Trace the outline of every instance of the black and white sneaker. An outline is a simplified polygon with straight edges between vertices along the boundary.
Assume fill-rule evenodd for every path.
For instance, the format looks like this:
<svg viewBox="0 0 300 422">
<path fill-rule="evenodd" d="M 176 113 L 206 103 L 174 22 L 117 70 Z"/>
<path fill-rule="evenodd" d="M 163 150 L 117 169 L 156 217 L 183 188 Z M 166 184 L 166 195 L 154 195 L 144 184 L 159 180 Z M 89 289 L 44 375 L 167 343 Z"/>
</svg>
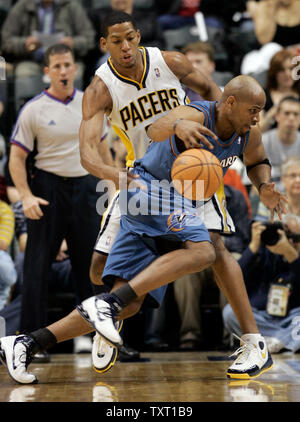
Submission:
<svg viewBox="0 0 300 422">
<path fill-rule="evenodd" d="M 259 334 L 245 334 L 240 338 L 235 335 L 240 340 L 241 346 L 230 356 L 237 356 L 237 358 L 227 371 L 227 377 L 233 379 L 252 379 L 257 377 L 263 373 L 269 370 L 273 367 L 273 361 L 267 347 L 265 339 Z"/>
<path fill-rule="evenodd" d="M 27 335 L 19 335 L 17 336 L 9 336 L 0 338 L 0 358 L 2 362 L 7 368 L 9 375 L 17 382 L 21 384 L 28 384 L 37 383 L 38 381 L 35 375 L 31 373 L 27 372 L 27 367 L 31 362 L 34 356 L 33 349 L 35 348 L 36 344 L 33 338 Z"/>
<path fill-rule="evenodd" d="M 102 373 L 107 371 L 115 364 L 118 354 L 118 348 L 114 347 L 109 344 L 96 332 L 96 333 L 93 339 L 92 355 L 92 359 L 93 367 L 96 372 Z M 117 321 L 115 325 L 117 330 L 120 332 L 123 325 L 123 320 Z"/>
<path fill-rule="evenodd" d="M 122 346 L 123 342 L 121 336 L 115 326 L 117 316 L 121 308 L 115 299 L 114 295 L 105 293 L 100 295 L 94 296 L 87 299 L 76 307 L 79 312 L 107 342 L 116 347 Z"/>
</svg>

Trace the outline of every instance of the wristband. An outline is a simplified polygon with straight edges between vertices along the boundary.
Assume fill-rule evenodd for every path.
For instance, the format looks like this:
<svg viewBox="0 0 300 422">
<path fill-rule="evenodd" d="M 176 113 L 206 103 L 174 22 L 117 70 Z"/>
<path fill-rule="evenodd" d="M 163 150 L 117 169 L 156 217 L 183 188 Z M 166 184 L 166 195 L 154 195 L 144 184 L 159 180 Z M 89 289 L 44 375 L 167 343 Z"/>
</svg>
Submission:
<svg viewBox="0 0 300 422">
<path fill-rule="evenodd" d="M 180 118 L 177 118 L 179 119 L 176 119 L 173 125 L 173 131 L 175 135 L 176 128 L 179 122 L 180 121 L 184 119 Z"/>
</svg>

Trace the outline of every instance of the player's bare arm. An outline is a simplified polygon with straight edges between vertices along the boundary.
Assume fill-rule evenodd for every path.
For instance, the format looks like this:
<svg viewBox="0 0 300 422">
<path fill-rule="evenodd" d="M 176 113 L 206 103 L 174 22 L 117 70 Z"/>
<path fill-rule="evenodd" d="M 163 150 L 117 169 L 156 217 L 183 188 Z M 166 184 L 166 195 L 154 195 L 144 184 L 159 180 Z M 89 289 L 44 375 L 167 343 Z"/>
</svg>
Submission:
<svg viewBox="0 0 300 422">
<path fill-rule="evenodd" d="M 34 220 L 39 219 L 44 215 L 39 205 L 47 205 L 50 203 L 42 198 L 33 195 L 27 181 L 26 161 L 28 153 L 18 146 L 13 144 L 11 146 L 9 164 L 9 169 L 14 183 L 20 195 L 24 212 L 27 218 L 34 219 Z"/>
<path fill-rule="evenodd" d="M 271 182 L 271 168 L 267 162 L 267 158 L 261 138 L 261 132 L 259 128 L 253 127 L 250 133 L 248 143 L 244 155 L 244 163 L 247 169 L 248 176 L 253 184 L 257 189 L 260 196 L 260 200 L 271 210 L 271 222 L 274 218 L 274 212 L 276 211 L 280 219 L 282 218 L 282 213 L 286 213 L 284 204 L 287 202 L 287 198 L 279 191 L 275 188 L 275 184 Z"/>
<path fill-rule="evenodd" d="M 119 188 L 119 174 L 121 170 L 126 172 L 126 169 L 119 169 L 114 166 L 107 163 L 101 152 L 107 152 L 107 144 L 99 145 L 103 127 L 104 114 L 112 108 L 112 99 L 106 86 L 102 80 L 96 75 L 93 80 L 86 90 L 83 97 L 82 116 L 82 120 L 79 132 L 80 150 L 81 164 L 89 173 L 102 180 L 112 180 L 115 184 L 116 188 Z M 128 182 L 134 179 L 133 175 L 127 173 Z"/>
<path fill-rule="evenodd" d="M 216 135 L 210 130 L 203 125 L 204 121 L 204 114 L 195 108 L 188 106 L 179 106 L 174 109 L 162 117 L 158 119 L 148 127 L 147 132 L 148 136 L 153 140 L 157 142 L 161 142 L 165 140 L 170 136 L 176 134 L 185 144 L 187 148 L 200 148 L 204 145 L 208 146 L 211 150 L 212 145 L 205 136 L 206 135 L 216 138 Z"/>
<path fill-rule="evenodd" d="M 220 99 L 222 92 L 220 88 L 211 80 L 210 80 L 199 70 L 194 67 L 184 54 L 177 52 L 170 52 L 162 51 L 163 57 L 167 64 L 175 75 L 177 76 L 181 83 L 198 93 L 206 100 L 210 100 L 211 101 Z"/>
</svg>

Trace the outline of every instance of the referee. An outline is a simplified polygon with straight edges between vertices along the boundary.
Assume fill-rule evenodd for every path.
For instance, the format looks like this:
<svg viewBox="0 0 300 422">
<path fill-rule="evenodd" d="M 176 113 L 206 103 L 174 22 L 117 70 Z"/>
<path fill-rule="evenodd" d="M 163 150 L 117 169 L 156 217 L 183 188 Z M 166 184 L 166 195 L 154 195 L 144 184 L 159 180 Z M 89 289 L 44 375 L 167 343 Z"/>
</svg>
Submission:
<svg viewBox="0 0 300 422">
<path fill-rule="evenodd" d="M 99 180 L 90 174 L 81 166 L 79 150 L 79 131 L 83 93 L 73 88 L 77 69 L 73 52 L 68 46 L 59 43 L 49 48 L 45 55 L 45 72 L 50 79 L 50 87 L 26 103 L 21 110 L 12 133 L 9 169 L 14 183 L 20 194 L 24 212 L 27 218 L 28 238 L 25 251 L 24 268 L 24 278 L 22 290 L 21 330 L 29 332 L 47 324 L 48 291 L 47 280 L 48 271 L 58 252 L 63 239 L 66 238 L 72 269 L 76 299 L 78 303 L 93 294 L 89 276 L 90 261 L 101 219 L 96 210 L 96 185 Z M 36 149 L 33 177 L 27 178 L 26 162 L 28 155 Z"/>
</svg>

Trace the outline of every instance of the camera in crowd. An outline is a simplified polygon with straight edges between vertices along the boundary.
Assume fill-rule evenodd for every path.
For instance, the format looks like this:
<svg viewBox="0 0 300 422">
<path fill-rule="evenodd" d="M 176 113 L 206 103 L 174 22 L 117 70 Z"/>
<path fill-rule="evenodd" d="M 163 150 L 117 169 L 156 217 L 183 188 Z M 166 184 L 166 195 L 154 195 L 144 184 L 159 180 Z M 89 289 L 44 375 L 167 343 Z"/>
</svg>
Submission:
<svg viewBox="0 0 300 422">
<path fill-rule="evenodd" d="M 263 222 L 263 225 L 267 227 L 266 228 L 261 234 L 261 242 L 266 245 L 269 246 L 273 246 L 278 242 L 280 238 L 280 234 L 277 232 L 279 228 L 280 229 L 285 231 L 287 238 L 292 239 L 295 243 L 299 243 L 300 241 L 300 234 L 293 233 L 285 227 L 283 223 L 279 222 L 269 223 L 271 222 Z"/>
</svg>

